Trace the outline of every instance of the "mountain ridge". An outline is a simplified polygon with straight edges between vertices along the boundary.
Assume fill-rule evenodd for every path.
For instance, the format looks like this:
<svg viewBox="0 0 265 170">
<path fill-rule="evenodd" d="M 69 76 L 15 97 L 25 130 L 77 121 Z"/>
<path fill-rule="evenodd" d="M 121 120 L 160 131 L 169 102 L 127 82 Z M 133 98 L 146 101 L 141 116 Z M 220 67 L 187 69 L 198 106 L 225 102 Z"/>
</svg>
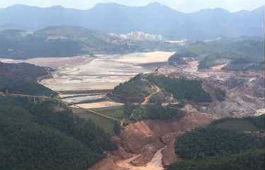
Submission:
<svg viewBox="0 0 265 170">
<path fill-rule="evenodd" d="M 264 28 L 262 27 L 264 18 L 264 8 L 263 6 L 250 11 L 230 12 L 224 9 L 219 8 L 211 9 L 206 9 L 190 13 L 186 13 L 180 12 L 167 6 L 156 3 L 149 4 L 141 7 L 133 7 L 112 3 L 102 3 L 96 5 L 92 8 L 87 10 L 81 10 L 57 6 L 42 8 L 23 5 L 17 5 L 6 8 L 0 9 L 0 17 L 2 21 L 0 25 L 1 29 L 14 29 L 35 30 L 51 26 L 57 26 L 61 25 L 66 26 L 79 26 L 94 30 L 110 33 L 125 33 L 137 31 L 147 32 L 153 34 L 160 34 L 169 38 L 205 39 L 210 39 L 225 36 L 229 37 L 252 36 L 263 36 Z"/>
<path fill-rule="evenodd" d="M 207 8 L 198 10 L 191 12 L 185 12 L 179 11 L 166 5 L 162 4 L 158 2 L 152 2 L 146 5 L 140 6 L 132 6 L 116 3 L 112 2 L 114 3 L 98 3 L 92 7 L 91 8 L 83 9 L 73 8 L 65 7 L 61 5 L 55 5 L 44 7 L 37 6 L 31 5 L 19 4 L 11 5 L 7 7 L 3 8 L 0 8 L 0 10 L 17 7 L 25 7 L 40 8 L 44 8 L 42 9 L 49 8 L 54 8 L 58 7 L 60 8 L 76 10 L 81 11 L 85 11 L 90 10 L 98 6 L 108 6 L 108 5 L 124 7 L 133 8 L 137 8 L 155 6 L 165 7 L 171 9 L 180 13 L 187 14 L 195 13 L 206 10 L 210 10 L 221 9 L 229 12 L 230 13 L 238 13 L 243 11 L 248 12 L 252 12 L 257 10 L 261 10 L 265 8 L 265 4 L 257 7 L 251 10 L 244 9 L 236 11 L 230 11 L 224 8 Z"/>
</svg>

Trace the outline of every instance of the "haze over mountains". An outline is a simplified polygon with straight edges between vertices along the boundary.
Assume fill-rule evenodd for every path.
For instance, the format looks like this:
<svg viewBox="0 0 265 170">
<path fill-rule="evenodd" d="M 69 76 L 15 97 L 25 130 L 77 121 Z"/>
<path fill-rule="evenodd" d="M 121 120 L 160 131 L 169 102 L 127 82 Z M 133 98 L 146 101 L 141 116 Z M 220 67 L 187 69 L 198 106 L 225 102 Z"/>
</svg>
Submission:
<svg viewBox="0 0 265 170">
<path fill-rule="evenodd" d="M 126 33 L 134 31 L 140 31 L 155 34 L 160 34 L 168 38 L 207 39 L 211 39 L 219 37 L 230 37 L 253 36 L 263 36 L 264 30 L 264 6 L 263 6 L 252 11 L 241 11 L 232 13 L 223 9 L 207 9 L 192 13 L 182 13 L 158 3 L 154 3 L 141 7 L 130 7 L 112 3 L 106 4 L 97 4 L 94 8 L 87 10 L 81 10 L 65 8 L 58 6 L 43 8 L 21 5 L 17 5 L 2 9 L 0 9 L 0 17 L 1 21 L 0 25 L 1 29 L 12 29 L 35 30 L 50 26 L 56 26 L 60 25 L 71 26 L 81 26 L 90 29 L 111 33 Z"/>
</svg>

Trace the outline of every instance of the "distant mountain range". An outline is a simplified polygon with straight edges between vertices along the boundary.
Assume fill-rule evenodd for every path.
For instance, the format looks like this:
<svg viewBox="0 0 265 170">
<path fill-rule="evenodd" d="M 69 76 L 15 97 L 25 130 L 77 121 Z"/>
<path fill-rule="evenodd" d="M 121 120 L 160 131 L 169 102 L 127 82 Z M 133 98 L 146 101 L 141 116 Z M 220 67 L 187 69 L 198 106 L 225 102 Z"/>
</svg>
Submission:
<svg viewBox="0 0 265 170">
<path fill-rule="evenodd" d="M 223 9 L 207 9 L 192 13 L 182 13 L 158 3 L 154 3 L 141 7 L 132 7 L 111 3 L 106 4 L 99 4 L 88 10 L 81 10 L 65 8 L 58 6 L 43 8 L 21 5 L 17 5 L 2 9 L 0 9 L 0 25 L 1 29 L 12 29 L 35 30 L 50 26 L 79 26 L 94 30 L 110 33 L 121 33 L 125 34 L 131 32 L 139 31 L 154 34 L 160 34 L 166 38 L 211 39 L 219 37 L 261 36 L 264 36 L 264 6 L 263 6 L 252 11 L 241 11 L 232 13 Z"/>
</svg>

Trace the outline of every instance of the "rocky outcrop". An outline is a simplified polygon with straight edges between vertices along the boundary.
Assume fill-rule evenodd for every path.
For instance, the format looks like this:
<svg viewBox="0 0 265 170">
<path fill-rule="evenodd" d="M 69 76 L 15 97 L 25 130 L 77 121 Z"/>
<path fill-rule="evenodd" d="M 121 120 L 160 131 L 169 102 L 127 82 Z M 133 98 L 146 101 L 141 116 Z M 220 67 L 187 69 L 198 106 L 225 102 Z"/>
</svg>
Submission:
<svg viewBox="0 0 265 170">
<path fill-rule="evenodd" d="M 252 116 L 256 114 L 258 110 L 265 108 L 265 89 L 264 87 L 265 81 L 264 77 L 260 77 L 259 75 L 253 75 L 249 73 L 245 73 L 244 75 L 238 74 L 231 77 L 225 80 L 221 81 L 211 80 L 207 80 L 208 88 L 210 85 L 220 87 L 226 91 L 226 98 L 222 101 L 215 101 L 210 104 L 207 108 L 206 112 L 217 115 L 219 117 L 235 117 Z"/>
</svg>

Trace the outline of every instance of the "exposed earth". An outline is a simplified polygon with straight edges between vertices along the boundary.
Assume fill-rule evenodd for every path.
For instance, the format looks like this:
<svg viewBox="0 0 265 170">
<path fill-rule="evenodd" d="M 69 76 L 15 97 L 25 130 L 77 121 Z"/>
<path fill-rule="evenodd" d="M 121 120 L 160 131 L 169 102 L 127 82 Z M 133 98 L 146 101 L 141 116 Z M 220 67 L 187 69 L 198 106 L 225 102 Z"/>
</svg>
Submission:
<svg viewBox="0 0 265 170">
<path fill-rule="evenodd" d="M 188 106 L 184 108 L 189 110 L 184 118 L 178 121 L 176 120 L 165 121 L 157 120 L 147 120 L 134 123 L 127 126 L 125 128 L 122 132 L 119 137 L 114 137 L 114 139 L 118 144 L 119 148 L 117 151 L 111 152 L 108 156 L 90 169 L 110 169 L 117 170 L 115 169 L 144 170 L 162 170 L 164 166 L 167 166 L 178 159 L 174 152 L 174 145 L 176 137 L 184 133 L 187 131 L 199 126 L 203 126 L 208 124 L 212 121 L 212 116 L 207 114 L 200 113 L 194 108 L 187 108 L 193 106 Z"/>
<path fill-rule="evenodd" d="M 219 100 L 213 97 L 213 101 L 209 104 L 199 103 L 190 103 L 184 107 L 185 117 L 179 120 L 173 121 L 165 121 L 149 120 L 137 122 L 129 125 L 125 127 L 120 136 L 114 139 L 119 145 L 118 151 L 109 153 L 108 157 L 100 162 L 91 169 L 127 169 L 131 170 L 138 169 L 151 170 L 155 169 L 160 170 L 172 163 L 180 158 L 174 153 L 174 145 L 176 137 L 196 127 L 206 125 L 213 120 L 225 117 L 238 117 L 259 115 L 264 114 L 265 103 L 264 86 L 265 79 L 263 71 L 251 72 L 253 71 L 242 72 L 224 71 L 220 69 L 224 66 L 222 64 L 207 70 L 198 70 L 198 61 L 192 61 L 186 65 L 172 66 L 165 66 L 160 68 L 155 74 L 160 75 L 176 77 L 183 77 L 191 79 L 197 79 L 202 80 L 204 89 L 213 96 L 213 89 L 219 88 L 226 92 L 226 96 L 223 100 Z"/>
<path fill-rule="evenodd" d="M 108 157 L 96 164 L 92 169 L 110 169 L 149 170 L 161 170 L 180 158 L 174 153 L 174 144 L 177 137 L 185 132 L 197 127 L 206 125 L 216 119 L 227 117 L 238 117 L 259 115 L 264 114 L 265 103 L 264 92 L 264 84 L 265 80 L 263 71 L 259 72 L 230 72 L 219 70 L 223 66 L 218 66 L 209 70 L 198 70 L 198 65 L 196 61 L 194 61 L 184 66 L 171 66 L 161 67 L 155 74 L 176 77 L 185 77 L 191 79 L 200 79 L 203 83 L 203 87 L 208 93 L 213 94 L 213 89 L 220 88 L 226 92 L 226 97 L 222 100 L 215 99 L 214 97 L 212 102 L 208 104 L 200 103 L 192 103 L 188 104 L 182 109 L 185 113 L 185 116 L 179 120 L 169 121 L 147 120 L 133 123 L 125 127 L 119 136 L 114 138 L 119 147 L 117 151 L 109 153 Z"/>
<path fill-rule="evenodd" d="M 75 107 L 79 107 L 87 109 L 96 108 L 118 106 L 123 105 L 108 98 L 106 94 L 119 84 L 129 79 L 139 73 L 149 73 L 153 72 L 157 75 L 176 77 L 184 77 L 190 79 L 198 79 L 202 81 L 204 89 L 213 97 L 214 89 L 218 88 L 226 91 L 226 96 L 222 101 L 214 97 L 212 102 L 207 104 L 201 103 L 188 103 L 182 109 L 185 114 L 185 116 L 179 120 L 145 120 L 129 124 L 122 129 L 120 135 L 112 137 L 118 146 L 117 150 L 108 153 L 106 157 L 91 168 L 102 170 L 110 169 L 115 170 L 161 170 L 180 158 L 174 153 L 174 144 L 177 137 L 190 130 L 200 126 L 205 126 L 215 119 L 226 117 L 239 117 L 255 115 L 260 115 L 265 113 L 265 80 L 264 71 L 247 71 L 243 72 L 223 71 L 224 65 L 218 65 L 206 70 L 198 70 L 198 61 L 193 61 L 183 65 L 172 66 L 167 64 L 167 60 L 173 54 L 170 52 L 153 52 L 149 53 L 136 53 L 125 55 L 105 56 L 101 55 L 95 56 L 80 56 L 72 58 L 42 58 L 26 60 L 24 62 L 51 67 L 56 70 L 52 73 L 52 78 L 40 80 L 40 83 L 58 92 L 63 101 Z M 23 62 L 12 60 L 0 59 L 0 61 L 9 62 Z M 148 103 L 150 96 L 145 99 L 144 104 Z"/>
<path fill-rule="evenodd" d="M 57 64 L 57 70 L 53 74 L 53 79 L 46 79 L 41 81 L 42 84 L 56 91 L 83 90 L 96 90 L 113 89 L 117 85 L 122 82 L 129 80 L 133 76 L 139 73 L 145 73 L 152 72 L 155 67 L 147 67 L 143 64 L 158 63 L 167 62 L 168 58 L 172 55 L 172 52 L 166 52 L 156 51 L 158 52 L 142 53 L 136 53 L 124 55 L 107 55 L 89 56 L 77 57 L 75 61 L 70 58 L 63 60 L 64 65 L 58 66 Z M 34 63 L 31 59 L 29 62 Z M 39 62 L 33 61 L 37 64 Z M 49 66 L 48 64 L 45 66 Z"/>
</svg>

